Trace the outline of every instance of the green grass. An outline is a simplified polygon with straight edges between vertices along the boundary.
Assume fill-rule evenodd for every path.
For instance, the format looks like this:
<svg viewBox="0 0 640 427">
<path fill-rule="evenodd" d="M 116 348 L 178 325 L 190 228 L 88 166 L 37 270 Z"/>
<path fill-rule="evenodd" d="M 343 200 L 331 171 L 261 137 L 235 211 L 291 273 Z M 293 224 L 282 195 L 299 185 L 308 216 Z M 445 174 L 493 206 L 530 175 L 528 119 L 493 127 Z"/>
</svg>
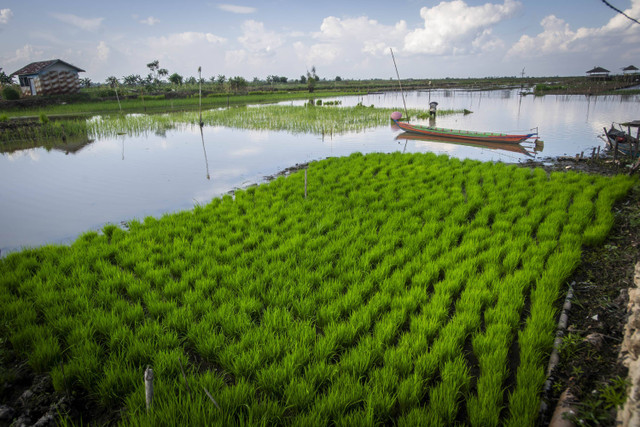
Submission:
<svg viewBox="0 0 640 427">
<path fill-rule="evenodd" d="M 611 207 L 638 181 L 625 175 L 609 178 L 572 172 L 554 173 L 426 154 L 395 153 L 333 158 L 308 165 L 308 197 L 304 199 L 304 174 L 299 172 L 180 213 L 132 222 L 128 231 L 112 226 L 83 235 L 69 247 L 49 246 L 9 255 L 0 261 L 0 339 L 37 372 L 51 372 L 55 390 L 86 394 L 109 410 L 123 410 L 122 423 L 136 425 L 283 424 L 287 425 L 466 424 L 481 426 L 535 424 L 545 377 L 544 372 L 555 334 L 556 317 L 568 277 L 579 263 L 582 244 L 600 244 L 612 226 Z M 142 373 L 149 364 L 156 373 L 154 408 L 146 414 Z M 204 387 L 214 396 L 220 410 L 205 396 Z M 184 366 L 190 392 L 186 387 L 180 365 Z"/>
<path fill-rule="evenodd" d="M 165 94 L 150 95 L 133 92 L 130 97 L 122 97 L 119 104 L 115 98 L 107 100 L 80 101 L 49 105 L 32 108 L 11 108 L 11 104 L 4 107 L 3 115 L 10 117 L 37 117 L 43 114 L 50 116 L 81 116 L 126 112 L 171 112 L 197 110 L 200 105 L 197 92 L 183 97 L 169 98 Z M 331 91 L 323 91 L 311 94 L 304 92 L 265 92 L 242 94 L 215 93 L 202 97 L 202 108 L 220 108 L 230 106 L 265 103 L 273 103 L 290 100 L 311 99 L 362 94 L 367 92 L 353 91 L 347 92 L 335 90 Z"/>
</svg>

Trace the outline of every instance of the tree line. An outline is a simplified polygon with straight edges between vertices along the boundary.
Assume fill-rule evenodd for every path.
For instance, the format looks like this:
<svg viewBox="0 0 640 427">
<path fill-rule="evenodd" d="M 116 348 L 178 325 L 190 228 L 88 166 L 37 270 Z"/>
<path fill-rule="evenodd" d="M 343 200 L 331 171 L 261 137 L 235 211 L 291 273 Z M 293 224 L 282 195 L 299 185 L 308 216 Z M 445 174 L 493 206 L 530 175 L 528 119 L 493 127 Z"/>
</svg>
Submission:
<svg viewBox="0 0 640 427">
<path fill-rule="evenodd" d="M 169 84 L 176 88 L 186 85 L 192 85 L 212 84 L 216 86 L 218 90 L 226 90 L 230 92 L 237 93 L 246 91 L 249 83 L 245 78 L 240 76 L 230 77 L 220 74 L 216 76 L 212 76 L 207 79 L 200 77 L 197 78 L 193 76 L 185 77 L 175 72 L 170 74 L 166 68 L 161 68 L 159 60 L 155 60 L 145 65 L 149 69 L 149 73 L 144 77 L 139 74 L 131 74 L 118 78 L 114 76 L 110 76 L 105 80 L 105 84 L 111 87 L 115 87 L 120 85 L 131 88 L 136 87 L 144 87 L 151 91 L 155 89 L 159 89 L 160 86 Z M 314 65 L 311 70 L 300 76 L 299 80 L 292 80 L 296 83 L 306 84 L 308 91 L 313 92 L 316 84 L 320 79 L 317 74 Z M 292 81 L 287 77 L 275 75 L 268 75 L 264 81 L 255 76 L 253 79 L 253 84 L 264 84 L 268 85 L 285 84 Z M 82 86 L 87 88 L 95 86 L 91 79 L 87 78 L 81 78 L 80 82 Z M 338 76 L 335 81 L 343 80 Z"/>
</svg>

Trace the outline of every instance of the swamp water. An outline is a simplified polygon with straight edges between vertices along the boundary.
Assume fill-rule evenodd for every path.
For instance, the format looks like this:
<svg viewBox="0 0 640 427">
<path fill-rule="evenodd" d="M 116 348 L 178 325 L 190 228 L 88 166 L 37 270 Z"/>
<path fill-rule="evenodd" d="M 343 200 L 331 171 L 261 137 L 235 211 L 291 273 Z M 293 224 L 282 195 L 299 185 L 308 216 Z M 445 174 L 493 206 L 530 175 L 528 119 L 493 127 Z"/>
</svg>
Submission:
<svg viewBox="0 0 640 427">
<path fill-rule="evenodd" d="M 594 147 L 604 147 L 602 128 L 611 124 L 640 118 L 640 95 L 619 95 L 598 97 L 568 96 L 520 97 L 517 90 L 465 92 L 436 90 L 430 92 L 413 92 L 406 94 L 407 107 L 427 109 L 429 101 L 437 101 L 439 109 L 468 109 L 474 113 L 437 117 L 437 126 L 473 130 L 525 133 L 536 126 L 545 145 L 542 152 L 535 151 L 533 144 L 523 144 L 529 153 L 403 138 L 400 131 L 385 126 L 338 135 L 293 134 L 285 132 L 240 130 L 221 127 L 204 127 L 202 134 L 197 126 L 141 136 L 121 136 L 100 139 L 64 150 L 39 148 L 16 151 L 0 155 L 0 248 L 3 254 L 25 247 L 69 242 L 85 231 L 101 229 L 107 223 L 118 223 L 192 208 L 239 187 L 262 182 L 269 176 L 294 165 L 333 156 L 344 156 L 356 152 L 426 152 L 487 161 L 515 162 L 583 153 L 589 155 Z M 359 104 L 402 109 L 402 96 L 398 92 L 337 98 L 343 107 Z"/>
</svg>

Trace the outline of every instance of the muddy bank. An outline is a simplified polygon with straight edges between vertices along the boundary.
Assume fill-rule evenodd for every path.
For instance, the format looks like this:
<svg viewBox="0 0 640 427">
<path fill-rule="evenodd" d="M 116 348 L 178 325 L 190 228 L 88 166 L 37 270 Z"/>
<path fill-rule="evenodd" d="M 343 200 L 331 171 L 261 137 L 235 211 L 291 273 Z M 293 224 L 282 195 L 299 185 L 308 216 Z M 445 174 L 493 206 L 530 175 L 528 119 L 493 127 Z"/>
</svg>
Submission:
<svg viewBox="0 0 640 427">
<path fill-rule="evenodd" d="M 635 266 L 640 258 L 640 187 L 636 186 L 627 197 L 614 207 L 615 222 L 608 238 L 601 247 L 587 247 L 583 249 L 582 262 L 568 283 L 575 282 L 573 287 L 574 295 L 572 307 L 568 314 L 568 326 L 560 350 L 560 363 L 551 375 L 552 385 L 549 395 L 543 397 L 551 410 L 543 415 L 539 423 L 546 426 L 562 393 L 571 395 L 572 412 L 567 415 L 570 420 L 579 425 L 615 425 L 617 408 L 626 400 L 627 369 L 620 361 L 618 356 L 622 344 L 627 317 L 628 289 L 633 287 Z M 589 168 L 587 163 L 580 167 L 586 172 L 612 174 L 621 169 L 610 160 Z M 551 169 L 567 167 L 560 162 Z"/>
</svg>

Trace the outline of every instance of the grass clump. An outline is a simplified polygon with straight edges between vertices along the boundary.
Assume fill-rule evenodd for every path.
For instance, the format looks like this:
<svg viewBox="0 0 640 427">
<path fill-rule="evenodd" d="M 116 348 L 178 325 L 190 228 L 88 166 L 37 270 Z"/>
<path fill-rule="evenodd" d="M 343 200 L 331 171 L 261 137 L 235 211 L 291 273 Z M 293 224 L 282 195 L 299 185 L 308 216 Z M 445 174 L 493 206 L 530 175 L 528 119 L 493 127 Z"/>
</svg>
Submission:
<svg viewBox="0 0 640 427">
<path fill-rule="evenodd" d="M 50 372 L 56 389 L 92 395 L 104 409 L 123 410 L 123 422 L 136 425 L 277 423 L 290 425 L 420 424 L 448 425 L 461 422 L 476 426 L 535 424 L 548 356 L 553 344 L 558 304 L 569 276 L 580 261 L 581 245 L 598 243 L 609 230 L 611 206 L 637 182 L 628 176 L 605 178 L 571 172 L 546 175 L 545 171 L 424 154 L 394 153 L 333 158 L 309 164 L 307 198 L 304 194 L 304 173 L 300 172 L 218 199 L 191 211 L 131 222 L 128 232 L 110 225 L 100 233 L 86 233 L 69 247 L 47 247 L 12 254 L 0 261 L 1 339 L 38 372 Z M 141 373 L 148 364 L 156 371 L 154 409 L 146 415 Z M 607 400 L 618 404 L 617 393 L 605 389 Z M 220 410 L 208 398 L 203 387 L 213 396 Z M 187 391 L 182 366 L 191 391 Z"/>
</svg>

